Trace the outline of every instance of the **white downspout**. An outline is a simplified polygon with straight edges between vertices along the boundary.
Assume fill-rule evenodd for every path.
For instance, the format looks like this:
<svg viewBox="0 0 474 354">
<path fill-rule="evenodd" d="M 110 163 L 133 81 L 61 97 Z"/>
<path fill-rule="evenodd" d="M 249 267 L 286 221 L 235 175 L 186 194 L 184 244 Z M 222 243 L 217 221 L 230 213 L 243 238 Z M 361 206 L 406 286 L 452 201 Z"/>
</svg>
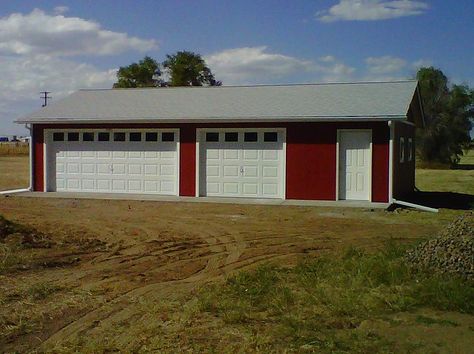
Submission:
<svg viewBox="0 0 474 354">
<path fill-rule="evenodd" d="M 33 163 L 33 153 L 34 135 L 33 130 L 34 132 L 33 125 L 31 124 L 29 125 L 25 124 L 25 127 L 30 131 L 29 148 L 29 175 L 30 173 L 29 180 L 29 185 L 28 189 L 29 191 L 33 191 L 33 180 L 34 176 Z"/>
<path fill-rule="evenodd" d="M 389 131 L 390 129 L 389 150 L 389 183 L 388 200 L 390 205 L 394 203 L 393 194 L 393 168 L 394 158 L 393 154 L 394 150 L 394 126 L 393 121 L 388 121 Z"/>
</svg>

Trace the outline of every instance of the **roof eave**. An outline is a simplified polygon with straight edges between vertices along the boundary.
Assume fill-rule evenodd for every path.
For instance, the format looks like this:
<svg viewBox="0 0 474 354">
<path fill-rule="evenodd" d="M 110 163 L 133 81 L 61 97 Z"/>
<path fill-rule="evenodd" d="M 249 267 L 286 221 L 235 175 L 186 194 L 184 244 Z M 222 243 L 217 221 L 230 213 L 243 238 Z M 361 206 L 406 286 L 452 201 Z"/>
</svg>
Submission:
<svg viewBox="0 0 474 354">
<path fill-rule="evenodd" d="M 200 123 L 231 123 L 235 122 L 244 123 L 285 122 L 323 122 L 338 121 L 342 122 L 349 121 L 378 121 L 401 120 L 407 119 L 406 115 L 377 115 L 375 116 L 306 116 L 284 117 L 231 117 L 222 118 L 218 117 L 212 118 L 184 118 L 180 119 L 172 118 L 166 118 L 152 119 L 148 118 L 131 120 L 127 118 L 103 119 L 80 119 L 60 118 L 48 119 L 38 118 L 18 119 L 13 122 L 21 124 L 101 124 L 124 123 L 130 124 L 137 123 L 164 123 L 168 124 L 173 123 L 177 124 Z"/>
</svg>

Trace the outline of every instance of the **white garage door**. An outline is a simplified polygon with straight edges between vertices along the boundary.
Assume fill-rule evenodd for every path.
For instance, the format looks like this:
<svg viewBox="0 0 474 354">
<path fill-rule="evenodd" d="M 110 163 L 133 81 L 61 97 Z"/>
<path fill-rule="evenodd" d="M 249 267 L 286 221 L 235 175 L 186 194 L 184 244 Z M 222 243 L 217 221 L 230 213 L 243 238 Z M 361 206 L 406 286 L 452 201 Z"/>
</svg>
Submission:
<svg viewBox="0 0 474 354">
<path fill-rule="evenodd" d="M 154 130 L 132 131 L 123 130 L 105 131 L 69 131 L 49 131 L 47 154 L 48 171 L 47 169 L 48 191 L 119 193 L 140 193 L 174 195 L 178 195 L 178 143 L 179 135 L 177 130 Z"/>
<path fill-rule="evenodd" d="M 276 198 L 284 198 L 284 159 L 283 144 L 285 137 L 284 130 L 264 129 L 247 129 L 245 130 L 209 130 L 200 132 L 200 183 L 199 195 L 205 196 Z"/>
</svg>

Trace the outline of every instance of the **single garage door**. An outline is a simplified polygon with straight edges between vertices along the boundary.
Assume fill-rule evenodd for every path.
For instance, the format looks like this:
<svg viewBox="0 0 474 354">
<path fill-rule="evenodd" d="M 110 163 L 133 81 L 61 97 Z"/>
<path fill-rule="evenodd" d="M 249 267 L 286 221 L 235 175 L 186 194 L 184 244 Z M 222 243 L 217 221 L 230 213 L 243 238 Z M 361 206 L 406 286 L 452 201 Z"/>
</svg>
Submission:
<svg viewBox="0 0 474 354">
<path fill-rule="evenodd" d="M 244 130 L 209 130 L 201 131 L 199 135 L 200 146 L 199 189 L 199 195 L 204 196 L 275 198 L 284 198 L 284 149 L 285 129 L 246 129 Z"/>
<path fill-rule="evenodd" d="M 47 171 L 48 191 L 120 193 L 139 193 L 173 195 L 178 195 L 178 148 L 179 130 L 143 130 L 139 131 L 119 130 L 59 131 L 52 130 L 47 132 Z"/>
</svg>

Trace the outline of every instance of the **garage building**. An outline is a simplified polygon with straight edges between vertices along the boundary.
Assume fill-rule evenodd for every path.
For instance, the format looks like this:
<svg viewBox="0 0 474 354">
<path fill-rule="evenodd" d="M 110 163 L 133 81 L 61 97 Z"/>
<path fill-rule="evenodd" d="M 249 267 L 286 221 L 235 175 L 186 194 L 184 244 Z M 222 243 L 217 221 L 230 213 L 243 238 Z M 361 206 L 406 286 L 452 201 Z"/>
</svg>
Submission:
<svg viewBox="0 0 474 354">
<path fill-rule="evenodd" d="M 220 197 L 267 198 L 303 200 L 355 200 L 376 203 L 391 203 L 394 198 L 402 198 L 414 190 L 415 176 L 415 127 L 423 127 L 423 112 L 417 81 L 412 81 L 283 85 L 81 90 L 16 121 L 28 126 L 32 131 L 31 168 L 32 190 L 38 191 L 152 194 L 194 197 Z"/>
</svg>

